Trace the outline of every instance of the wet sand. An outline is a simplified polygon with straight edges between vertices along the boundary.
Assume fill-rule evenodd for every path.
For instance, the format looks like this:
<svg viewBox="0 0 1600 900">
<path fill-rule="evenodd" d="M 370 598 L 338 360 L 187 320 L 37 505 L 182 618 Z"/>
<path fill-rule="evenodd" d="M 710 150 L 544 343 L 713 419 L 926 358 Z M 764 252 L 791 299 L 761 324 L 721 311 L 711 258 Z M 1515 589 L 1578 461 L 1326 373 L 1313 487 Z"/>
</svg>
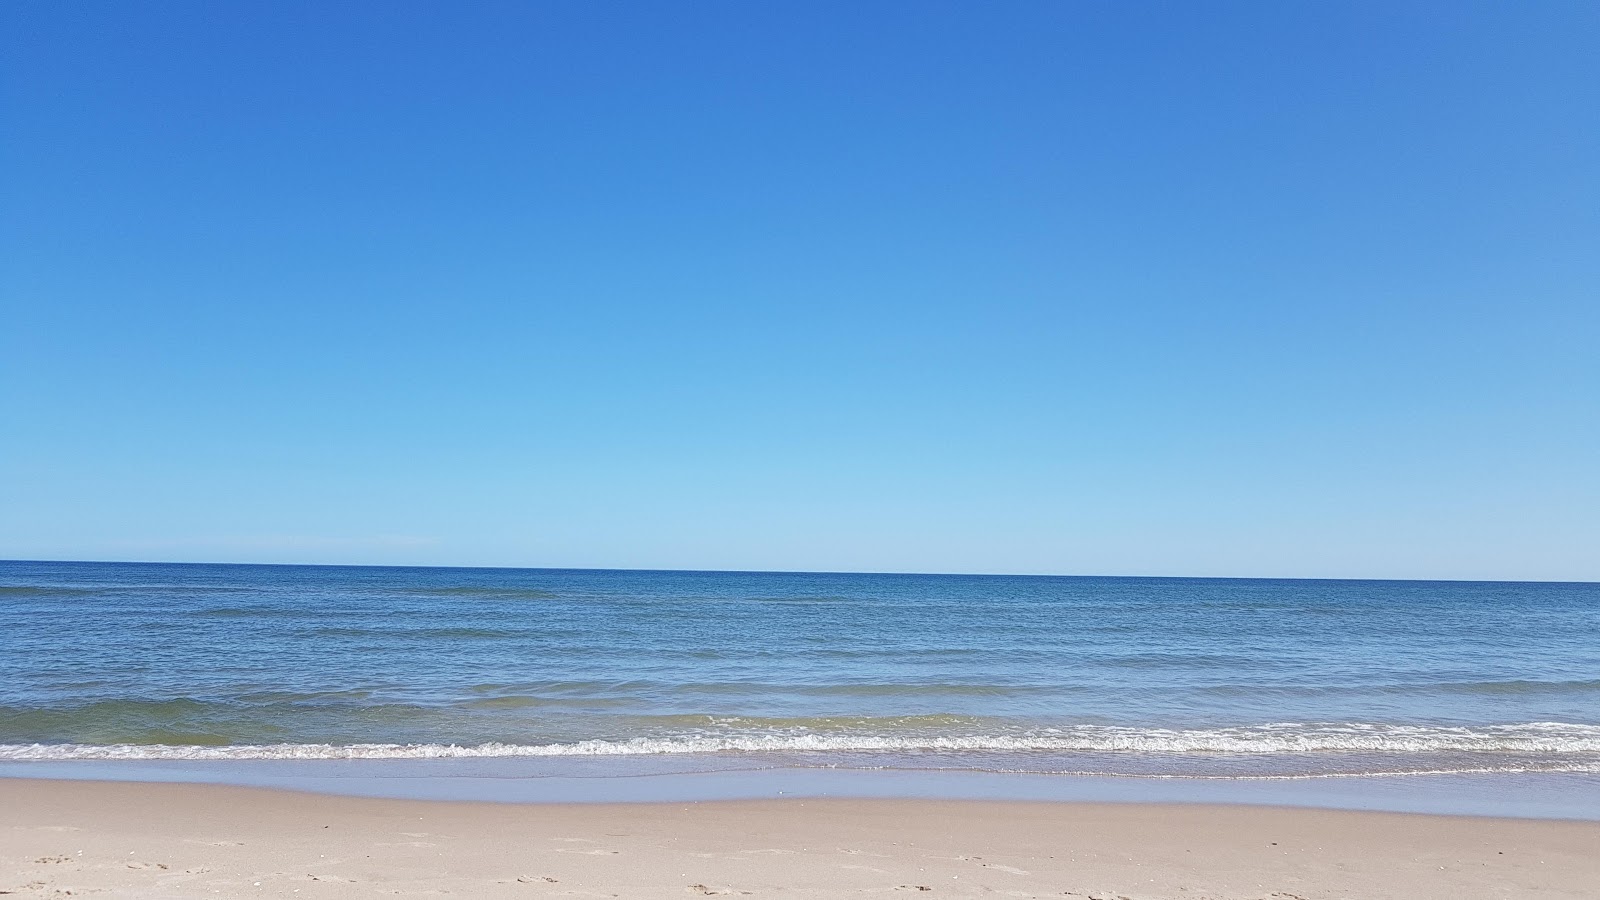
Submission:
<svg viewBox="0 0 1600 900">
<path fill-rule="evenodd" d="M 371 799 L 230 786 L 0 779 L 0 891 L 21 897 L 251 897 L 328 898 L 398 896 L 679 898 L 706 895 L 811 897 L 916 896 L 1074 897 L 1107 900 L 1321 900 L 1325 898 L 1593 898 L 1600 895 L 1600 823 L 1218 805 L 1126 804 L 910 799 L 776 800 L 641 804 L 527 804 Z"/>
</svg>

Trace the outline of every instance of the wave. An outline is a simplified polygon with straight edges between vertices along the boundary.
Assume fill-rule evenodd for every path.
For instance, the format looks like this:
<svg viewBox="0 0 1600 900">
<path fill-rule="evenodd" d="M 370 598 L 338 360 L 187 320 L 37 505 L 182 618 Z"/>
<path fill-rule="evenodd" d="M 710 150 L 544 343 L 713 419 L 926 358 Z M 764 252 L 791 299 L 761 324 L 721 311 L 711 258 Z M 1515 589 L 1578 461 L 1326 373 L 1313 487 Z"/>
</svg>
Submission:
<svg viewBox="0 0 1600 900">
<path fill-rule="evenodd" d="M 0 585 L 0 598 L 16 596 L 27 597 L 31 596 L 46 597 L 84 596 L 99 593 L 97 589 L 67 587 L 45 586 L 18 586 Z"/>
<path fill-rule="evenodd" d="M 196 611 L 193 616 L 203 618 L 221 618 L 225 619 L 244 618 L 299 618 L 308 614 L 304 610 L 282 607 L 217 607 Z"/>
<path fill-rule="evenodd" d="M 743 602 L 752 603 L 768 603 L 798 605 L 809 604 L 827 604 L 858 603 L 861 599 L 840 595 L 814 595 L 796 594 L 780 596 L 747 596 L 740 598 Z"/>
<path fill-rule="evenodd" d="M 1519 724 L 1469 727 L 1369 724 L 1317 724 L 1289 723 L 1209 729 L 1146 729 L 1117 726 L 1078 726 L 1013 734 L 882 734 L 842 732 L 818 733 L 805 729 L 689 733 L 658 737 L 534 744 L 490 742 L 473 745 L 431 743 L 269 744 L 219 746 L 128 744 L 0 744 L 0 761 L 58 760 L 399 759 L 594 756 L 639 756 L 673 754 L 815 752 L 1018 752 L 1249 755 L 1458 753 L 1536 755 L 1600 754 L 1600 726 L 1546 722 Z M 1582 762 L 1585 770 L 1600 766 L 1600 760 Z"/>
<path fill-rule="evenodd" d="M 820 697 L 903 698 L 940 698 L 949 696 L 1002 697 L 1057 692 L 1062 688 L 1049 686 L 965 683 L 956 682 L 940 683 L 862 683 L 814 684 L 778 683 L 761 681 L 703 681 L 659 685 L 674 694 L 687 695 L 759 695 L 786 694 Z"/>
<path fill-rule="evenodd" d="M 541 600 L 558 598 L 559 594 L 546 590 L 531 588 L 483 585 L 449 586 L 401 588 L 388 588 L 391 593 L 412 595 L 517 600 Z"/>
<path fill-rule="evenodd" d="M 241 586 L 162 584 L 114 584 L 110 585 L 76 586 L 50 585 L 0 585 L 0 598 L 11 596 L 59 597 L 116 594 L 208 594 L 252 592 L 256 589 Z"/>
<path fill-rule="evenodd" d="M 302 631 L 309 636 L 321 637 L 399 638 L 404 639 L 494 639 L 539 636 L 541 632 L 531 629 L 493 628 L 481 627 L 411 627 L 405 626 L 387 627 L 325 626 Z"/>
<path fill-rule="evenodd" d="M 1444 682 L 1421 685 L 1425 688 L 1433 688 L 1444 692 L 1495 695 L 1511 695 L 1545 693 L 1584 693 L 1600 691 L 1600 679 L 1571 679 L 1567 680 L 1521 680 Z"/>
<path fill-rule="evenodd" d="M 1221 696 L 1259 696 L 1270 694 L 1296 697 L 1333 696 L 1364 693 L 1401 695 L 1438 693 L 1480 696 L 1552 695 L 1600 693 L 1600 679 L 1513 679 L 1508 680 L 1458 681 L 1426 681 L 1362 684 L 1282 685 L 1251 683 L 1212 684 L 1196 688 L 1199 692 Z"/>
</svg>

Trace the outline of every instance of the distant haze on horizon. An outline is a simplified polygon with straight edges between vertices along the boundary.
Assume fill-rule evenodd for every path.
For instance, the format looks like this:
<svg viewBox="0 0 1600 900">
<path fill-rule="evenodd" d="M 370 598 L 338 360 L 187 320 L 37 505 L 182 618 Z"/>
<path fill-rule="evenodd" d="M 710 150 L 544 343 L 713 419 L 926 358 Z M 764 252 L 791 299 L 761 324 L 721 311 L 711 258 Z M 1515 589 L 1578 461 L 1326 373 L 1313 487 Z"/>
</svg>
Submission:
<svg viewBox="0 0 1600 900">
<path fill-rule="evenodd" d="M 1332 4 L 632 4 L 70 4 L 20 0 L 0 8 L 0 100 L 7 112 L 0 205 L 0 558 L 597 568 L 1600 581 L 1600 5 L 1576 2 Z"/>
<path fill-rule="evenodd" d="M 836 570 L 734 569 L 520 566 L 385 563 L 184 561 L 180 560 L 22 560 L 0 559 L 0 564 L 132 567 L 229 567 L 287 569 L 423 570 L 439 572 L 614 573 L 619 575 L 652 573 L 701 574 L 716 576 L 786 576 L 993 579 L 1059 579 L 1093 581 L 1147 581 L 1348 582 L 1434 583 L 1556 585 L 1588 585 L 1600 583 L 1592 580 L 1407 578 L 1401 577 L 1242 575 L 1148 575 L 1109 573 L 1007 572 L 844 571 Z"/>
</svg>

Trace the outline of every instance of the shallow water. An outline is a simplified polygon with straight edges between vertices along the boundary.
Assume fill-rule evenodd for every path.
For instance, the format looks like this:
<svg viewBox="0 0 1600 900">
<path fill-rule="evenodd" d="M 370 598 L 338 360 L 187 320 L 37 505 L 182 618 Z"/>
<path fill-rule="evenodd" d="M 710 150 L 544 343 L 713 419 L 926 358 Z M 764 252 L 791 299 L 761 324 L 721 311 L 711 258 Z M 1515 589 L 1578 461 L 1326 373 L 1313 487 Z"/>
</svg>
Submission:
<svg viewBox="0 0 1600 900">
<path fill-rule="evenodd" d="M 1241 778 L 1316 777 L 1386 773 L 1600 773 L 1600 584 L 1561 584 L 374 568 L 0 562 L 0 760 L 513 759 L 554 774 L 593 765 L 633 774 L 800 767 Z"/>
</svg>

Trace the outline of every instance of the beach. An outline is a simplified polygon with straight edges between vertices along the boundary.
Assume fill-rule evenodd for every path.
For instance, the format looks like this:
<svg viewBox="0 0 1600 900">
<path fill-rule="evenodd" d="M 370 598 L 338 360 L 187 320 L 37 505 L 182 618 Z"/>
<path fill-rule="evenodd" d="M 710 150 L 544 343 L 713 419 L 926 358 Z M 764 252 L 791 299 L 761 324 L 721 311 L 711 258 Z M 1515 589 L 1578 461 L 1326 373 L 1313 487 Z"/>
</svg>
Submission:
<svg viewBox="0 0 1600 900">
<path fill-rule="evenodd" d="M 403 896 L 676 898 L 699 895 L 821 897 L 899 895 L 1099 898 L 1103 900 L 1320 900 L 1324 898 L 1593 898 L 1600 883 L 1600 823 L 1213 805 L 990 802 L 903 799 L 738 801 L 656 804 L 533 804 L 440 802 L 341 797 L 233 786 L 0 779 L 0 891 L 23 897 L 317 897 Z"/>
</svg>

